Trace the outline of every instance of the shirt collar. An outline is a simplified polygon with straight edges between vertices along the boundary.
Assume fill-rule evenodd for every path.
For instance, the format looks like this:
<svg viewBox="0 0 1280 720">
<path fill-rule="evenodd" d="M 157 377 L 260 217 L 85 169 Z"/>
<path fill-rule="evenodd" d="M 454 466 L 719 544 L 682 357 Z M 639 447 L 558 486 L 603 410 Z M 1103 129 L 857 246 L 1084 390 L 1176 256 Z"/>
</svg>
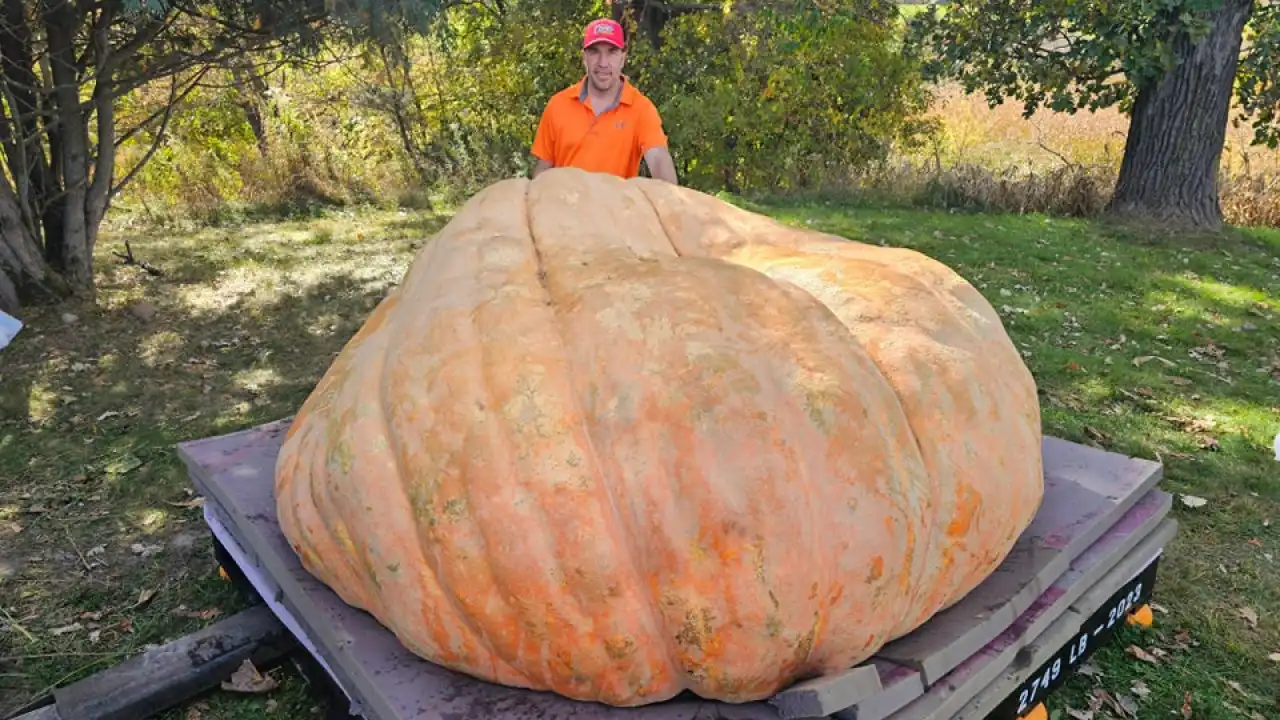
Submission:
<svg viewBox="0 0 1280 720">
<path fill-rule="evenodd" d="M 629 105 L 633 104 L 637 91 L 630 82 L 628 77 L 624 74 L 620 76 L 621 84 L 618 94 L 610 105 L 600 112 L 605 112 L 614 108 L 620 105 Z M 579 84 L 579 88 L 578 99 L 580 103 L 586 104 L 588 89 L 586 76 L 584 75 Z"/>
</svg>

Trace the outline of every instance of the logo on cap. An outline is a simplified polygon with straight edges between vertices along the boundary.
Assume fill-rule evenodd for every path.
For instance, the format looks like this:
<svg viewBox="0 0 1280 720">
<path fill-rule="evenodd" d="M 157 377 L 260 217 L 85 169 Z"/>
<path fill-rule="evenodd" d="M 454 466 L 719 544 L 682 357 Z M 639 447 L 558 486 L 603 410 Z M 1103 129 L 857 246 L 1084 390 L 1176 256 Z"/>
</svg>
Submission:
<svg viewBox="0 0 1280 720">
<path fill-rule="evenodd" d="M 588 47 L 595 42 L 605 42 L 621 48 L 625 46 L 625 41 L 622 36 L 622 27 L 617 23 L 609 19 L 600 19 L 590 22 L 585 29 L 583 47 Z"/>
</svg>

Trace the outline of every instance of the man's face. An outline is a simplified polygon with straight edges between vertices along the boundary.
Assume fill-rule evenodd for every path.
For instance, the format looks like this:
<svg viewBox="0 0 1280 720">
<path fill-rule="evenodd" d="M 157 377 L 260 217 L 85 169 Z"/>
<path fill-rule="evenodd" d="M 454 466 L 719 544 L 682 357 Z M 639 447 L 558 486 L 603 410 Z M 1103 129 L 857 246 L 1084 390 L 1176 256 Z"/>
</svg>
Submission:
<svg viewBox="0 0 1280 720">
<path fill-rule="evenodd" d="M 603 42 L 597 42 L 583 50 L 583 59 L 587 77 L 593 89 L 600 92 L 613 90 L 617 86 L 626 57 L 625 51 L 609 43 Z"/>
</svg>

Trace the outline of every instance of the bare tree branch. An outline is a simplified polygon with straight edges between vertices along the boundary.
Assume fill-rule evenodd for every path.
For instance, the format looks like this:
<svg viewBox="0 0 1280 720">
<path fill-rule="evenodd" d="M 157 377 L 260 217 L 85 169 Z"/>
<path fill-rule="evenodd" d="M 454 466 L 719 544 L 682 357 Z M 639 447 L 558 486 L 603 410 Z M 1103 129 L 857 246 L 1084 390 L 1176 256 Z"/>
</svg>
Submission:
<svg viewBox="0 0 1280 720">
<path fill-rule="evenodd" d="M 201 78 L 208 72 L 210 68 L 204 68 L 197 72 L 194 79 L 188 84 L 186 88 L 179 92 L 177 79 L 174 77 L 169 100 L 165 106 L 160 126 L 154 135 L 153 142 L 143 156 L 117 184 L 109 191 L 108 200 L 115 197 L 119 192 L 131 182 L 151 158 L 163 142 L 168 124 L 174 108 L 184 100 L 199 84 Z"/>
</svg>

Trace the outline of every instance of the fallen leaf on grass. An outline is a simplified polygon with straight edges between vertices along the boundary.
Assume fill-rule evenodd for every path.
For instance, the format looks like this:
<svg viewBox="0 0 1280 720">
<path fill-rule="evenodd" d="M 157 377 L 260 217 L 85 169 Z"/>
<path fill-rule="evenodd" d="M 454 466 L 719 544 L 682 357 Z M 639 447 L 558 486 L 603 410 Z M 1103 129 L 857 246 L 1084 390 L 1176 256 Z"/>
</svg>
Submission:
<svg viewBox="0 0 1280 720">
<path fill-rule="evenodd" d="M 1249 625 L 1251 629 L 1256 629 L 1259 621 L 1259 617 L 1254 609 L 1247 607 L 1242 607 L 1237 612 L 1238 616 L 1244 619 Z"/>
<path fill-rule="evenodd" d="M 1192 695 L 1191 691 L 1186 691 L 1184 697 L 1184 702 L 1181 708 L 1181 715 L 1185 718 L 1191 718 L 1193 714 L 1191 703 Z"/>
<path fill-rule="evenodd" d="M 162 551 L 164 546 L 160 545 L 145 545 L 141 543 L 134 543 L 129 547 L 133 553 L 144 559 L 149 557 Z"/>
<path fill-rule="evenodd" d="M 126 453 L 125 455 L 108 461 L 103 468 L 104 473 L 109 476 L 121 476 L 139 468 L 143 465 L 143 461 L 135 455 L 131 453 Z"/>
<path fill-rule="evenodd" d="M 221 685 L 222 689 L 234 692 L 257 694 L 268 692 L 276 687 L 278 683 L 273 677 L 260 673 L 250 660 L 246 659 L 228 680 L 224 681 Z"/>
<path fill-rule="evenodd" d="M 1108 442 L 1110 439 L 1106 434 L 1091 426 L 1087 425 L 1083 427 L 1084 432 L 1091 438 L 1096 441 L 1102 443 Z"/>
<path fill-rule="evenodd" d="M 1178 629 L 1175 635 L 1174 642 L 1170 647 L 1171 650 L 1186 650 L 1192 647 L 1198 647 L 1199 643 L 1192 638 L 1190 632 L 1184 629 Z"/>
<path fill-rule="evenodd" d="M 154 597 L 157 591 L 153 589 L 143 589 L 139 594 L 137 601 L 129 609 L 139 609 L 151 601 Z"/>
<path fill-rule="evenodd" d="M 1151 355 L 1135 357 L 1132 362 L 1135 367 L 1140 367 L 1144 364 L 1153 360 L 1159 361 L 1170 367 L 1175 367 L 1177 364 L 1159 356 Z"/>
<path fill-rule="evenodd" d="M 1266 717 L 1255 711 L 1247 711 L 1227 701 L 1223 701 L 1224 707 L 1240 716 L 1250 718 L 1250 720 L 1267 720 Z"/>
<path fill-rule="evenodd" d="M 1253 700 L 1254 696 L 1246 690 L 1244 688 L 1238 681 L 1230 680 L 1224 680 L 1224 683 L 1230 688 L 1238 693 L 1246 699 Z"/>
<path fill-rule="evenodd" d="M 53 629 L 50 631 L 53 636 L 60 636 L 77 631 L 83 628 L 82 624 L 78 622 L 72 624 Z"/>
<path fill-rule="evenodd" d="M 1067 715 L 1075 720 L 1094 720 L 1094 714 L 1092 711 L 1084 710 L 1079 710 L 1072 708 L 1068 708 L 1066 711 Z"/>
<path fill-rule="evenodd" d="M 1168 614 L 1168 609 L 1162 605 L 1154 601 L 1149 603 L 1149 605 L 1153 611 L 1158 612 L 1164 614 Z"/>
<path fill-rule="evenodd" d="M 205 620 L 210 620 L 222 614 L 221 610 L 217 608 L 211 608 L 200 611 L 189 610 L 185 605 L 181 605 L 171 611 L 171 614 L 182 617 Z"/>
<path fill-rule="evenodd" d="M 1151 692 L 1149 688 L 1145 683 L 1145 682 L 1139 679 L 1134 681 L 1131 686 L 1130 691 L 1139 698 L 1146 698 Z"/>
<path fill-rule="evenodd" d="M 1280 652 L 1274 652 L 1267 656 L 1269 660 L 1276 663 L 1280 663 Z"/>
<path fill-rule="evenodd" d="M 1126 649 L 1126 653 L 1142 661 L 1158 665 L 1160 661 L 1156 656 L 1140 647 L 1136 645 L 1129 645 Z"/>
<path fill-rule="evenodd" d="M 1117 388 L 1118 392 L 1144 407 L 1150 407 L 1150 403 L 1146 403 L 1146 399 L 1153 397 L 1154 393 L 1150 390 L 1146 388 L 1138 388 L 1131 392 L 1123 388 Z"/>
<path fill-rule="evenodd" d="M 1207 504 L 1207 500 L 1201 497 L 1190 495 L 1181 495 L 1181 502 L 1186 506 L 1190 508 L 1198 508 Z"/>
<path fill-rule="evenodd" d="M 1123 718 L 1131 714 L 1120 700 L 1104 689 L 1099 688 L 1094 690 L 1095 701 L 1100 700 L 1119 716 Z M 1132 703 L 1132 699 L 1128 702 Z"/>
</svg>

